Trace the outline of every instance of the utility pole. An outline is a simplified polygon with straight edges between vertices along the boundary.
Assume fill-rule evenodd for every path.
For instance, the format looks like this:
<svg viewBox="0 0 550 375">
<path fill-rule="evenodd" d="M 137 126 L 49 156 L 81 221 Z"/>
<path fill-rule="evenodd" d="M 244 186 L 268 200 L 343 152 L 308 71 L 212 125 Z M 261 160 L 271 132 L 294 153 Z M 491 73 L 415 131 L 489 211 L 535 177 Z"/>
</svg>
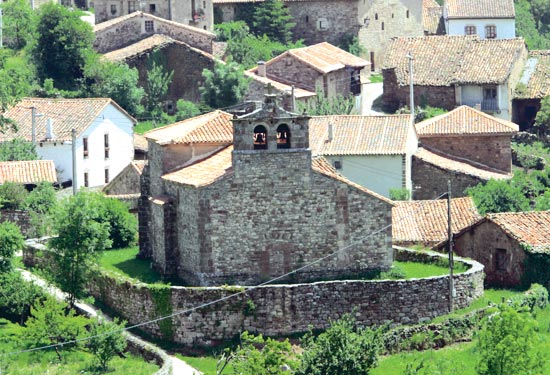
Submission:
<svg viewBox="0 0 550 375">
<path fill-rule="evenodd" d="M 448 193 L 447 191 L 448 202 L 447 206 L 448 212 L 448 250 L 449 272 L 449 312 L 453 312 L 453 303 L 455 295 L 453 275 L 454 268 L 453 251 L 453 237 L 452 228 L 451 199 L 451 178 L 448 181 Z"/>
<path fill-rule="evenodd" d="M 73 195 L 76 195 L 78 189 L 77 186 L 76 155 L 76 131 L 74 128 L 71 130 L 72 144 L 72 185 Z"/>
<path fill-rule="evenodd" d="M 415 114 L 414 99 L 414 91 L 413 84 L 414 80 L 413 71 L 413 57 L 411 53 L 409 52 L 406 56 L 407 59 L 409 59 L 409 78 L 410 100 L 410 110 L 411 118 L 414 125 Z"/>
<path fill-rule="evenodd" d="M 44 115 L 42 114 L 38 114 L 36 110 L 36 107 L 32 106 L 34 107 L 31 107 L 32 126 L 31 133 L 32 144 L 36 146 L 36 121 L 37 117 L 40 117 Z"/>
</svg>

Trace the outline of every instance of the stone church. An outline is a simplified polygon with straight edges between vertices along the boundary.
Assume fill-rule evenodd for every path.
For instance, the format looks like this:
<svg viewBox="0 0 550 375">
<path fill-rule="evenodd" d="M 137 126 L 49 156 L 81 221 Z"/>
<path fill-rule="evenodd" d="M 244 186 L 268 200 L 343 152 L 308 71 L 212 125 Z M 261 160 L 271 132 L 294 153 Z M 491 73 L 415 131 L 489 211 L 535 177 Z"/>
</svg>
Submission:
<svg viewBox="0 0 550 375">
<path fill-rule="evenodd" d="M 361 276 L 369 271 L 389 269 L 393 260 L 391 241 L 391 220 L 392 202 L 344 178 L 323 158 L 313 158 L 309 146 L 309 118 L 287 112 L 278 107 L 274 95 L 267 95 L 262 107 L 237 119 L 220 110 L 145 133 L 149 143 L 149 163 L 142 176 L 139 216 L 140 220 L 140 258 L 151 258 L 153 267 L 167 277 L 179 279 L 190 285 L 201 286 L 223 284 L 252 285 L 289 272 L 312 262 L 317 262 L 286 279 L 296 282 Z"/>
</svg>

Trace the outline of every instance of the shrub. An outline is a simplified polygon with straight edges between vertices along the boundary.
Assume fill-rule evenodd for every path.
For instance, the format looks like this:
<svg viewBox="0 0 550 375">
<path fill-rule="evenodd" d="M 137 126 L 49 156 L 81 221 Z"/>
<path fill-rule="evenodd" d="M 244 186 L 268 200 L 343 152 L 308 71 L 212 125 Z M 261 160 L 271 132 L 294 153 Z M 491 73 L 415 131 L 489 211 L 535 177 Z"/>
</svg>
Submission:
<svg viewBox="0 0 550 375">
<path fill-rule="evenodd" d="M 20 323 L 24 323 L 30 314 L 30 308 L 37 298 L 43 299 L 44 295 L 42 289 L 34 284 L 23 280 L 19 272 L 5 272 L 0 274 L 0 316 L 5 317 L 9 319 Z"/>
<path fill-rule="evenodd" d="M 108 224 L 109 232 L 109 237 L 112 242 L 112 248 L 123 248 L 135 244 L 137 231 L 137 219 L 128 210 L 128 206 L 124 203 L 116 199 L 109 198 L 102 195 L 98 194 L 99 209 L 102 214 L 98 217 L 99 222 L 103 222 Z"/>
<path fill-rule="evenodd" d="M 24 239 L 21 233 L 19 228 L 14 224 L 10 222 L 4 222 L 0 224 L 0 273 L 5 272 L 11 270 L 12 266 L 12 260 L 14 255 L 16 251 L 22 249 L 24 243 Z"/>
<path fill-rule="evenodd" d="M 26 208 L 25 202 L 28 195 L 28 192 L 23 185 L 11 182 L 6 182 L 0 186 L 0 206 L 6 209 L 18 210 Z"/>
<path fill-rule="evenodd" d="M 403 201 L 411 199 L 410 198 L 410 192 L 408 189 L 404 188 L 399 188 L 391 189 L 390 187 L 389 191 L 390 199 L 393 200 Z"/>
<path fill-rule="evenodd" d="M 122 334 L 125 325 L 124 321 L 120 322 L 116 317 L 113 322 L 103 321 L 100 322 L 98 319 L 94 319 L 89 329 L 89 335 L 92 338 L 88 341 L 87 346 L 92 354 L 94 355 L 96 363 L 101 371 L 107 372 L 108 368 L 108 364 L 115 355 L 123 351 L 126 347 L 126 341 Z"/>
</svg>

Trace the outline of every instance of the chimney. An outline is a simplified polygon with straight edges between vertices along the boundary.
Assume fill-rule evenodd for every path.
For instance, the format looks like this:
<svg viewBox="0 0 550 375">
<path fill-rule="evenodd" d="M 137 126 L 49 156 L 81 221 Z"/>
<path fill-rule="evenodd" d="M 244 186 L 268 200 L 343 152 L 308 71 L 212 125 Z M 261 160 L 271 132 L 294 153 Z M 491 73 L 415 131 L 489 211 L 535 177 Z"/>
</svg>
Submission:
<svg viewBox="0 0 550 375">
<path fill-rule="evenodd" d="M 53 125 L 53 120 L 50 118 L 47 119 L 46 130 L 46 139 L 55 139 L 55 137 Z"/>
<path fill-rule="evenodd" d="M 333 137 L 333 127 L 332 123 L 329 123 L 328 126 L 328 130 L 327 143 L 332 141 Z"/>
<path fill-rule="evenodd" d="M 262 77 L 266 77 L 266 70 L 265 61 L 258 61 L 257 74 L 258 75 Z"/>
</svg>

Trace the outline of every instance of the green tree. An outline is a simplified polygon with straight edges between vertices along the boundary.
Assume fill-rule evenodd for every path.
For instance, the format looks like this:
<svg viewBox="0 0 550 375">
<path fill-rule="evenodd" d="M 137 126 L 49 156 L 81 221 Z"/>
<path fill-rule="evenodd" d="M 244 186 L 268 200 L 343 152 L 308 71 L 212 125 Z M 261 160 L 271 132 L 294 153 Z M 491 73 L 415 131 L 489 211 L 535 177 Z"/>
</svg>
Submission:
<svg viewBox="0 0 550 375">
<path fill-rule="evenodd" d="M 93 57 L 87 63 L 84 70 L 85 80 L 86 85 L 81 89 L 86 96 L 95 97 L 104 97 L 112 99 L 130 114 L 134 116 L 140 115 L 143 111 L 141 103 L 145 93 L 143 89 L 138 86 L 139 76 L 138 72 L 136 68 L 131 68 L 125 64 L 106 61 L 94 61 Z"/>
<path fill-rule="evenodd" d="M 60 361 L 62 360 L 61 351 L 76 348 L 80 346 L 78 343 L 59 345 L 57 344 L 65 343 L 76 340 L 82 337 L 86 334 L 86 326 L 89 320 L 81 316 L 76 316 L 74 310 L 68 309 L 66 303 L 57 302 L 52 298 L 48 298 L 43 301 L 37 301 L 31 309 L 31 317 L 27 320 L 25 329 L 22 335 L 21 340 L 30 348 L 39 346 L 54 345 L 54 349 Z"/>
<path fill-rule="evenodd" d="M 258 61 L 267 61 L 280 54 L 290 49 L 303 47 L 302 40 L 295 43 L 284 44 L 270 39 L 267 35 L 257 36 L 249 34 L 241 39 L 236 38 L 232 39 L 228 42 L 226 51 L 234 61 L 240 64 L 246 69 L 256 66 Z"/>
<path fill-rule="evenodd" d="M 338 47 L 354 55 L 359 57 L 363 56 L 367 52 L 365 48 L 360 44 L 358 36 L 353 34 L 346 34 L 341 37 L 339 42 Z"/>
<path fill-rule="evenodd" d="M 511 186 L 506 180 L 495 180 L 491 179 L 484 184 L 478 184 L 477 186 L 466 189 L 466 193 L 472 197 L 480 214 L 484 215 L 487 213 L 510 212 L 526 211 L 530 208 L 528 200 L 519 188 Z"/>
<path fill-rule="evenodd" d="M 18 320 L 22 325 L 26 320 L 30 313 L 30 308 L 37 298 L 45 298 L 41 288 L 34 284 L 24 280 L 19 272 L 4 272 L 0 274 L 0 316 L 9 318 L 14 321 Z"/>
<path fill-rule="evenodd" d="M 82 191 L 63 202 L 55 214 L 53 224 L 58 236 L 48 241 L 48 246 L 52 251 L 52 262 L 48 270 L 53 279 L 67 294 L 68 302 L 73 306 L 76 299 L 84 296 L 85 284 L 93 266 L 97 264 L 98 252 L 110 247 L 109 230 L 108 223 L 104 222 L 93 193 Z"/>
<path fill-rule="evenodd" d="M 538 131 L 540 135 L 550 135 L 550 96 L 546 96 L 546 97 L 542 99 L 540 109 L 537 113 L 534 126 Z"/>
<path fill-rule="evenodd" d="M 356 323 L 352 315 L 346 314 L 340 320 L 333 322 L 328 330 L 315 338 L 311 333 L 304 337 L 302 344 L 304 350 L 300 366 L 297 375 L 323 375 L 327 374 L 338 375 L 368 375 L 372 369 L 378 365 L 378 358 L 382 345 L 382 331 L 384 327 L 373 330 L 366 328 L 362 329 L 356 327 Z"/>
<path fill-rule="evenodd" d="M 181 99 L 179 99 L 176 104 L 177 111 L 175 117 L 175 121 L 181 121 L 190 118 L 194 117 L 200 114 L 200 109 L 195 103 Z"/>
<path fill-rule="evenodd" d="M 123 248 L 135 244 L 137 232 L 137 220 L 129 211 L 128 205 L 116 199 L 109 198 L 99 193 L 93 193 L 89 196 L 93 199 L 94 205 L 98 213 L 97 221 L 107 225 L 110 240 L 113 248 Z"/>
<path fill-rule="evenodd" d="M 480 359 L 476 367 L 477 375 L 520 375 L 541 374 L 545 361 L 545 357 L 540 345 L 540 339 L 536 327 L 536 320 L 527 312 L 519 312 L 504 304 L 499 307 L 499 312 L 488 317 L 483 328 L 478 335 L 476 346 Z"/>
<path fill-rule="evenodd" d="M 28 195 L 26 198 L 25 204 L 28 209 L 37 213 L 43 214 L 47 214 L 51 212 L 55 209 L 57 202 L 56 191 L 52 184 L 47 182 L 40 182 Z"/>
<path fill-rule="evenodd" d="M 201 95 L 201 99 L 204 103 L 212 108 L 222 108 L 236 104 L 242 100 L 248 88 L 249 79 L 244 76 L 243 69 L 237 63 L 230 61 L 224 63 L 216 60 L 214 70 L 203 69 L 202 75 L 205 79 L 204 85 L 200 89 Z"/>
<path fill-rule="evenodd" d="M 30 160 L 35 160 L 39 159 L 36 149 L 35 145 L 23 139 L 19 138 L 16 138 L 0 143 L 0 161 L 7 161 Z"/>
<path fill-rule="evenodd" d="M 25 201 L 28 195 L 28 192 L 22 184 L 11 182 L 6 182 L 0 186 L 0 204 L 3 208 L 7 209 L 16 210 L 22 210 L 26 208 Z"/>
<path fill-rule="evenodd" d="M 12 260 L 15 252 L 22 249 L 24 244 L 24 238 L 21 233 L 19 227 L 13 223 L 7 221 L 0 224 L 0 273 L 6 272 L 12 270 Z"/>
<path fill-rule="evenodd" d="M 214 25 L 214 30 L 218 41 L 223 42 L 228 42 L 235 39 L 239 40 L 243 39 L 250 34 L 250 30 L 246 22 L 242 21 L 236 21 L 232 22 L 226 22 Z"/>
<path fill-rule="evenodd" d="M 326 97 L 323 91 L 317 88 L 315 98 L 306 102 L 297 102 L 297 112 L 301 113 L 305 113 L 310 116 L 339 115 L 356 114 L 355 105 L 355 97 L 351 95 L 349 96 L 345 96 L 338 94 L 330 98 Z"/>
<path fill-rule="evenodd" d="M 124 321 L 120 322 L 118 318 L 114 318 L 113 322 L 104 321 L 99 321 L 99 319 L 94 319 L 90 325 L 88 334 L 92 338 L 86 343 L 89 350 L 94 356 L 99 369 L 103 372 L 108 372 L 108 364 L 115 355 L 124 351 L 126 347 L 126 341 L 122 333 L 125 325 Z"/>
<path fill-rule="evenodd" d="M 29 2 L 25 0 L 9 0 L 1 4 L 1 6 L 3 13 L 3 38 L 6 46 L 10 48 L 18 50 L 23 48 L 31 40 L 34 27 L 34 14 Z"/>
<path fill-rule="evenodd" d="M 153 114 L 153 117 L 158 117 L 163 111 L 163 101 L 166 97 L 170 85 L 172 81 L 174 72 L 172 71 L 168 72 L 163 65 L 153 61 L 151 67 L 147 73 L 147 82 L 145 92 L 146 106 L 148 111 Z"/>
<path fill-rule="evenodd" d="M 292 20 L 289 10 L 286 8 L 281 0 L 267 0 L 258 5 L 254 13 L 252 32 L 258 36 L 267 35 L 269 39 L 277 41 L 281 43 L 286 44 L 292 41 L 292 29 L 296 24 Z"/>
<path fill-rule="evenodd" d="M 405 201 L 410 199 L 410 191 L 406 188 L 399 188 L 391 189 L 390 187 L 389 191 L 390 199 L 392 200 Z"/>
<path fill-rule="evenodd" d="M 54 3 L 46 3 L 39 8 L 37 32 L 37 38 L 31 52 L 36 65 L 39 79 L 43 81 L 47 78 L 52 78 L 58 88 L 66 90 L 74 90 L 77 86 L 77 81 L 83 77 L 87 59 L 93 54 L 92 44 L 94 37 L 92 26 L 80 19 L 79 13 Z"/>
<path fill-rule="evenodd" d="M 547 0 L 530 0 L 531 6 L 531 12 L 534 18 L 537 25 L 538 30 L 542 33 L 546 33 L 546 32 L 550 31 L 550 2 Z"/>
</svg>

